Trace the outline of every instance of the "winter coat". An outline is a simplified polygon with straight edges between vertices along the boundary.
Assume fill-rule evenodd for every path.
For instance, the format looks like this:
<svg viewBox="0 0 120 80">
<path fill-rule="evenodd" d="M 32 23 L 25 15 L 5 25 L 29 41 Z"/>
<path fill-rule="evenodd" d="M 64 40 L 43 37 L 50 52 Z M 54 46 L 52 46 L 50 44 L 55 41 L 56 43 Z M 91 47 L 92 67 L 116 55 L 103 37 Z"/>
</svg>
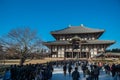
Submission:
<svg viewBox="0 0 120 80">
<path fill-rule="evenodd" d="M 3 80 L 10 80 L 11 79 L 11 75 L 10 71 L 6 71 L 4 75 Z"/>
<path fill-rule="evenodd" d="M 94 75 L 99 75 L 99 68 L 95 68 L 93 71 Z"/>
<path fill-rule="evenodd" d="M 80 76 L 79 72 L 77 71 L 73 71 L 72 75 L 72 79 L 75 80 L 79 80 Z"/>
</svg>

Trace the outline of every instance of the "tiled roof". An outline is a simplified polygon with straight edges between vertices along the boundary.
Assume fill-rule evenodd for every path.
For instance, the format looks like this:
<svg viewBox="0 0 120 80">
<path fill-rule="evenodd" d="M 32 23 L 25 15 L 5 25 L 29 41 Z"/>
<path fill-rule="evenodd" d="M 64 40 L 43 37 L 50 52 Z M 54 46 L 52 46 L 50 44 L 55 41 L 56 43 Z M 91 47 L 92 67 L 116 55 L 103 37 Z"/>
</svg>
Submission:
<svg viewBox="0 0 120 80">
<path fill-rule="evenodd" d="M 91 33 L 100 32 L 104 32 L 104 30 L 98 29 L 89 28 L 84 26 L 73 26 L 63 29 L 50 32 L 52 33 L 50 34 L 66 34 L 79 33 Z"/>
<path fill-rule="evenodd" d="M 120 57 L 120 53 L 110 52 L 112 53 L 108 52 L 104 54 L 107 55 L 119 55 Z"/>
<path fill-rule="evenodd" d="M 111 44 L 115 43 L 115 41 L 107 40 L 85 40 L 87 41 L 83 41 L 85 42 L 81 44 Z M 46 42 L 43 44 L 48 45 L 61 45 L 72 44 L 68 41 L 48 41 L 50 42 Z"/>
<path fill-rule="evenodd" d="M 115 43 L 115 41 L 109 40 L 87 40 L 87 44 L 111 44 Z"/>
<path fill-rule="evenodd" d="M 47 41 L 49 42 L 44 42 L 45 45 L 62 45 L 71 44 L 67 41 Z"/>
<path fill-rule="evenodd" d="M 110 52 L 106 52 L 108 53 L 99 53 L 96 55 L 94 56 L 96 57 L 109 56 L 120 56 L 120 53 Z"/>
</svg>

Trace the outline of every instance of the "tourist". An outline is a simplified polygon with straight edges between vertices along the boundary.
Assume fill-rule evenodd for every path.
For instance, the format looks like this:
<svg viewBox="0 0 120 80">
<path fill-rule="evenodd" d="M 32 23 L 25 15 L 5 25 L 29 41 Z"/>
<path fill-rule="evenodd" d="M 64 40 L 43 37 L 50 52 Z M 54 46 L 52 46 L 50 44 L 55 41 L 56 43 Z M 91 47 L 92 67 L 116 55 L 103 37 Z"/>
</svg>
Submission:
<svg viewBox="0 0 120 80">
<path fill-rule="evenodd" d="M 35 80 L 42 80 L 42 75 L 40 71 L 39 71 L 36 73 Z"/>
<path fill-rule="evenodd" d="M 93 68 L 90 72 L 90 80 L 94 80 L 94 73 Z"/>
<path fill-rule="evenodd" d="M 64 74 L 66 77 L 66 72 L 67 68 L 66 64 L 64 64 L 63 69 Z"/>
<path fill-rule="evenodd" d="M 110 75 L 110 65 L 108 63 L 106 66 L 105 64 L 105 69 L 107 74 Z"/>
<path fill-rule="evenodd" d="M 116 72 L 116 68 L 115 64 L 112 64 L 111 69 L 112 77 L 114 77 Z"/>
<path fill-rule="evenodd" d="M 78 69 L 79 68 L 75 67 L 75 71 L 72 72 L 72 80 L 79 80 L 80 76 L 79 71 L 78 73 Z"/>
<path fill-rule="evenodd" d="M 99 69 L 96 64 L 95 66 L 94 64 L 93 74 L 94 72 L 94 80 L 99 80 Z"/>
<path fill-rule="evenodd" d="M 72 68 L 71 64 L 69 64 L 68 69 L 69 76 L 71 74 Z"/>
<path fill-rule="evenodd" d="M 18 73 L 17 72 L 17 66 L 16 65 L 12 65 L 10 66 L 11 78 L 12 80 L 16 80 L 17 78 Z"/>
<path fill-rule="evenodd" d="M 85 77 L 85 76 L 86 64 L 84 62 L 82 65 L 83 76 Z"/>
<path fill-rule="evenodd" d="M 11 74 L 9 69 L 7 68 L 4 75 L 3 80 L 11 80 Z"/>
<path fill-rule="evenodd" d="M 120 64 L 117 64 L 116 67 L 116 73 L 114 77 L 114 80 L 120 80 Z"/>
<path fill-rule="evenodd" d="M 90 70 L 88 68 L 87 66 L 85 70 L 86 80 L 89 80 L 90 76 Z"/>
</svg>

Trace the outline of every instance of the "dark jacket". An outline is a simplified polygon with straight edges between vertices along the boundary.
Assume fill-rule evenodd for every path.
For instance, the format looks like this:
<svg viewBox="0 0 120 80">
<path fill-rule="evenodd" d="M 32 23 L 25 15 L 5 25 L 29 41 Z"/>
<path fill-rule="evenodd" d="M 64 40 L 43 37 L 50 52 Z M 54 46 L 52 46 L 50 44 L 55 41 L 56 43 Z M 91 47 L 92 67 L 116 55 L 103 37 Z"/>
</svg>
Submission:
<svg viewBox="0 0 120 80">
<path fill-rule="evenodd" d="M 75 80 L 79 80 L 80 76 L 79 72 L 75 70 L 76 71 L 73 71 L 72 75 L 72 79 Z"/>
</svg>

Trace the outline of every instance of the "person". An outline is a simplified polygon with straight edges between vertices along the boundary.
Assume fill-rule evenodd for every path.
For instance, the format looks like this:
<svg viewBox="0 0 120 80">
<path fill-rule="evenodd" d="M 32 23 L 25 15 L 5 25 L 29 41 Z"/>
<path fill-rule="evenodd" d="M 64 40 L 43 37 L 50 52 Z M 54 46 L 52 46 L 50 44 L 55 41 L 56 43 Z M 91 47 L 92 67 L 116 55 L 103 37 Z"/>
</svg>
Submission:
<svg viewBox="0 0 120 80">
<path fill-rule="evenodd" d="M 90 72 L 90 80 L 94 80 L 94 73 L 93 68 Z"/>
<path fill-rule="evenodd" d="M 3 80 L 11 80 L 11 74 L 9 69 L 7 68 L 4 75 Z"/>
<path fill-rule="evenodd" d="M 120 64 L 117 64 L 116 67 L 116 73 L 113 79 L 114 80 L 120 80 Z"/>
<path fill-rule="evenodd" d="M 42 74 L 39 70 L 36 74 L 35 79 L 36 80 L 42 80 Z"/>
<path fill-rule="evenodd" d="M 82 65 L 83 77 L 85 77 L 85 76 L 86 64 L 84 62 Z"/>
<path fill-rule="evenodd" d="M 106 74 L 110 75 L 110 68 L 109 64 L 106 64 L 105 67 Z"/>
<path fill-rule="evenodd" d="M 17 68 L 16 70 L 16 65 L 12 65 L 10 66 L 11 78 L 12 80 L 16 80 L 16 78 L 17 72 L 16 74 L 17 70 L 16 72 Z"/>
<path fill-rule="evenodd" d="M 68 68 L 69 76 L 71 73 L 72 67 L 70 63 L 69 65 Z"/>
<path fill-rule="evenodd" d="M 66 72 L 67 68 L 66 63 L 63 67 L 63 71 L 65 76 L 66 76 Z"/>
<path fill-rule="evenodd" d="M 95 64 L 94 66 L 94 70 L 93 68 L 94 76 L 94 80 L 99 80 L 99 69 Z"/>
<path fill-rule="evenodd" d="M 85 71 L 86 79 L 87 80 L 89 80 L 90 76 L 90 71 L 87 66 Z"/>
<path fill-rule="evenodd" d="M 112 64 L 111 69 L 112 77 L 114 77 L 116 72 L 116 68 L 115 64 Z"/>
<path fill-rule="evenodd" d="M 79 80 L 80 76 L 80 72 L 79 74 L 78 69 L 79 68 L 75 67 L 75 71 L 72 72 L 72 80 Z"/>
</svg>

